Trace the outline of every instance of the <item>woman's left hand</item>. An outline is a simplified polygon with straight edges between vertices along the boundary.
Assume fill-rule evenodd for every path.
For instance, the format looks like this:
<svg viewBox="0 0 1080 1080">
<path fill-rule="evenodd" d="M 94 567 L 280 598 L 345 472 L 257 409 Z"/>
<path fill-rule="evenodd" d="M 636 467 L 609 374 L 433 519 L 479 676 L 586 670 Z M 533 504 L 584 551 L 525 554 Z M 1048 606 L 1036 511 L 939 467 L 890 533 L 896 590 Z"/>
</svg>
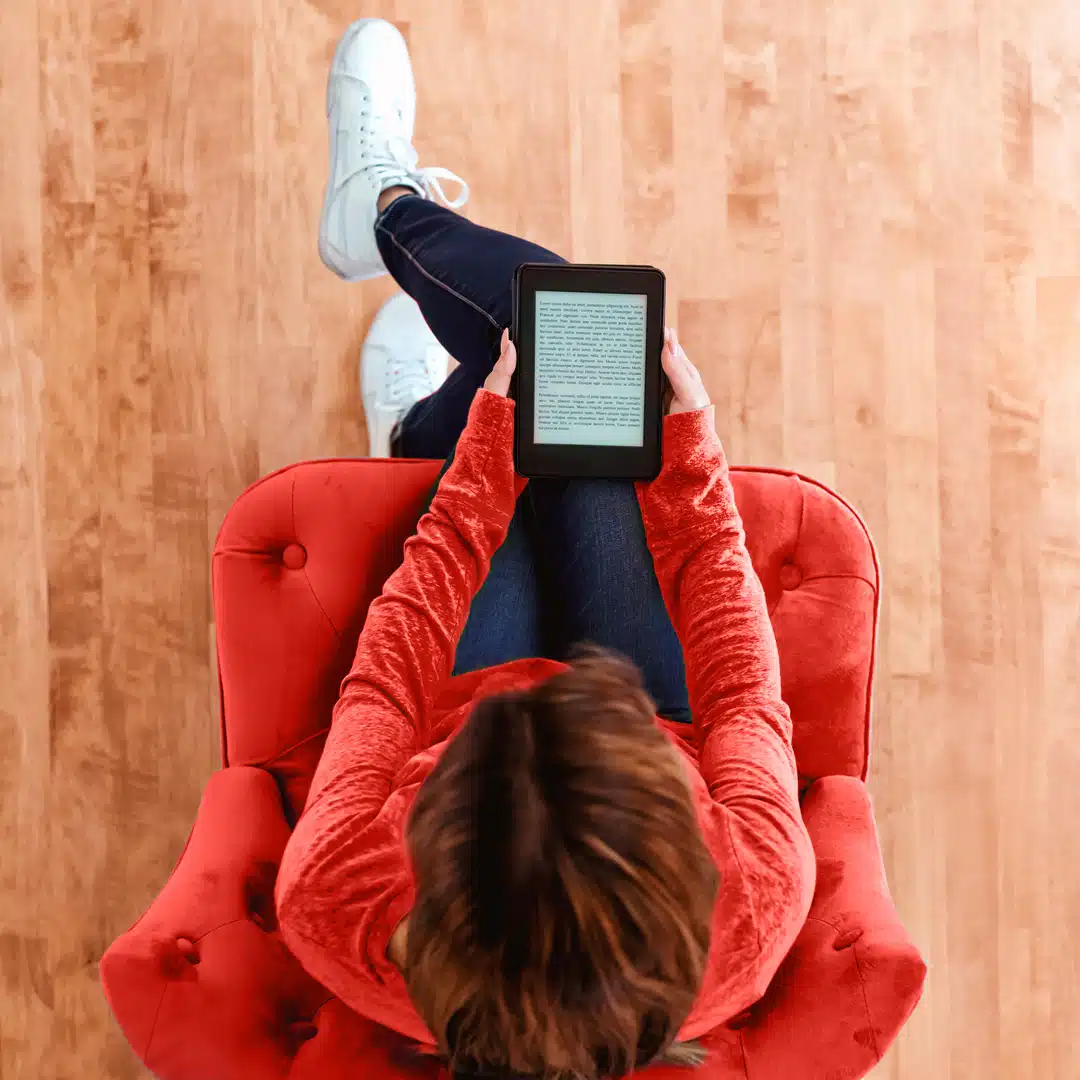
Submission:
<svg viewBox="0 0 1080 1080">
<path fill-rule="evenodd" d="M 484 384 L 484 388 L 503 397 L 507 396 L 510 386 L 511 378 L 516 368 L 516 349 L 510 338 L 508 328 L 503 331 L 500 355 Z"/>
<path fill-rule="evenodd" d="M 510 339 L 509 328 L 503 330 L 500 355 L 484 384 L 483 388 L 499 396 L 507 397 L 517 360 L 516 348 Z M 519 496 L 527 483 L 527 479 L 514 472 L 514 486 L 515 498 Z M 507 455 L 512 458 L 512 437 L 508 436 L 507 445 Z"/>
</svg>

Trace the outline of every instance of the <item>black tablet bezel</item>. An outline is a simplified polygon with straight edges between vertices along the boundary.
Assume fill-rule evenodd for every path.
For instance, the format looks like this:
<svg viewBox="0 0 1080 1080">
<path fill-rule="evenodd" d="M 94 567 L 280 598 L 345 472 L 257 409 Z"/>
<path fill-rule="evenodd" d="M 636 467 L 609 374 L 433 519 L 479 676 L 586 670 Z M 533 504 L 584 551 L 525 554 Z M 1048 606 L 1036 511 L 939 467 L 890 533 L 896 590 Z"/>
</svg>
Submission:
<svg viewBox="0 0 1080 1080">
<path fill-rule="evenodd" d="M 510 392 L 515 401 L 514 460 L 516 472 L 524 477 L 556 477 L 652 480 L 659 474 L 662 462 L 663 397 L 666 380 L 661 364 L 663 341 L 666 282 L 664 274 L 656 267 L 569 264 L 525 263 L 519 267 L 514 277 L 512 338 L 519 358 Z M 533 440 L 535 405 L 535 293 L 546 290 L 591 293 L 645 294 L 647 298 L 644 442 L 641 447 L 537 444 Z"/>
</svg>

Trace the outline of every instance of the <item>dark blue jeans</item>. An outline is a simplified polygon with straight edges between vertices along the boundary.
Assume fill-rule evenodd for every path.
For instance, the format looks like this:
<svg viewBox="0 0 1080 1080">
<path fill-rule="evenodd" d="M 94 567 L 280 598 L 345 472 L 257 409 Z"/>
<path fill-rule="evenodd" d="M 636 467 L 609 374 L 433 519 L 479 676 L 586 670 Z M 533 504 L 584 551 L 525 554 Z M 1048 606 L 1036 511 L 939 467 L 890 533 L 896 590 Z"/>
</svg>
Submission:
<svg viewBox="0 0 1080 1080">
<path fill-rule="evenodd" d="M 537 479 L 530 482 L 520 498 L 505 540 L 493 558 L 489 575 L 475 597 L 456 654 L 454 675 L 521 658 L 546 657 L 562 661 L 575 643 L 587 640 L 620 652 L 636 663 L 661 716 L 680 721 L 690 721 L 682 650 L 664 604 L 647 544 L 634 485 L 631 481 Z M 478 226 L 449 210 L 413 195 L 394 200 L 375 224 L 378 247 L 396 283 L 416 300 L 431 330 L 459 365 L 436 392 L 413 405 L 394 431 L 390 452 L 397 457 L 445 458 L 448 468 L 477 389 L 482 386 L 498 356 L 501 332 L 511 322 L 513 274 L 522 262 L 564 262 L 559 256 L 525 240 Z"/>
</svg>

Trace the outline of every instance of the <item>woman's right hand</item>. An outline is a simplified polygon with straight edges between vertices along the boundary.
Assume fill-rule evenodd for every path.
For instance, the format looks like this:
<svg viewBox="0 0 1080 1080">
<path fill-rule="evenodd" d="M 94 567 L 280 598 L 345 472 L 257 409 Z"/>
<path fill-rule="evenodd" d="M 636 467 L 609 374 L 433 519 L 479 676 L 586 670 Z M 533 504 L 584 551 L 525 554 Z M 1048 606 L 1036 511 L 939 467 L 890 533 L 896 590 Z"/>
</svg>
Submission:
<svg viewBox="0 0 1080 1080">
<path fill-rule="evenodd" d="M 678 341 L 675 331 L 671 328 L 665 328 L 664 345 L 662 352 L 662 365 L 670 384 L 668 414 L 695 411 L 709 406 L 711 402 L 699 372 L 689 359 Z"/>
</svg>

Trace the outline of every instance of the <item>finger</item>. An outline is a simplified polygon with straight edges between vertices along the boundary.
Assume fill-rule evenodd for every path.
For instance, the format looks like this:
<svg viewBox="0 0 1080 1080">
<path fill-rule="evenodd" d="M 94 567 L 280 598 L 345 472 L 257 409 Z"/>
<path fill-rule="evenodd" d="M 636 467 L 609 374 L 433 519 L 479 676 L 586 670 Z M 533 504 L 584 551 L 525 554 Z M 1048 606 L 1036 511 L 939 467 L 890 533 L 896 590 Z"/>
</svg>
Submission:
<svg viewBox="0 0 1080 1080">
<path fill-rule="evenodd" d="M 507 396 L 513 373 L 516 368 L 516 350 L 506 330 L 503 335 L 501 344 L 502 350 L 484 385 L 485 389 L 502 396 Z"/>
<path fill-rule="evenodd" d="M 662 362 L 664 369 L 676 388 L 688 384 L 693 378 L 693 369 L 684 351 L 679 347 L 669 344 L 664 347 L 662 354 Z"/>
<path fill-rule="evenodd" d="M 695 365 L 690 361 L 688 356 L 676 337 L 673 337 L 671 349 L 673 366 L 683 372 L 685 377 L 693 384 L 701 383 L 701 375 Z"/>
<path fill-rule="evenodd" d="M 674 353 L 681 363 L 685 365 L 689 371 L 696 373 L 696 369 L 690 360 L 685 350 L 680 343 L 676 330 L 672 330 L 672 345 Z"/>
</svg>

